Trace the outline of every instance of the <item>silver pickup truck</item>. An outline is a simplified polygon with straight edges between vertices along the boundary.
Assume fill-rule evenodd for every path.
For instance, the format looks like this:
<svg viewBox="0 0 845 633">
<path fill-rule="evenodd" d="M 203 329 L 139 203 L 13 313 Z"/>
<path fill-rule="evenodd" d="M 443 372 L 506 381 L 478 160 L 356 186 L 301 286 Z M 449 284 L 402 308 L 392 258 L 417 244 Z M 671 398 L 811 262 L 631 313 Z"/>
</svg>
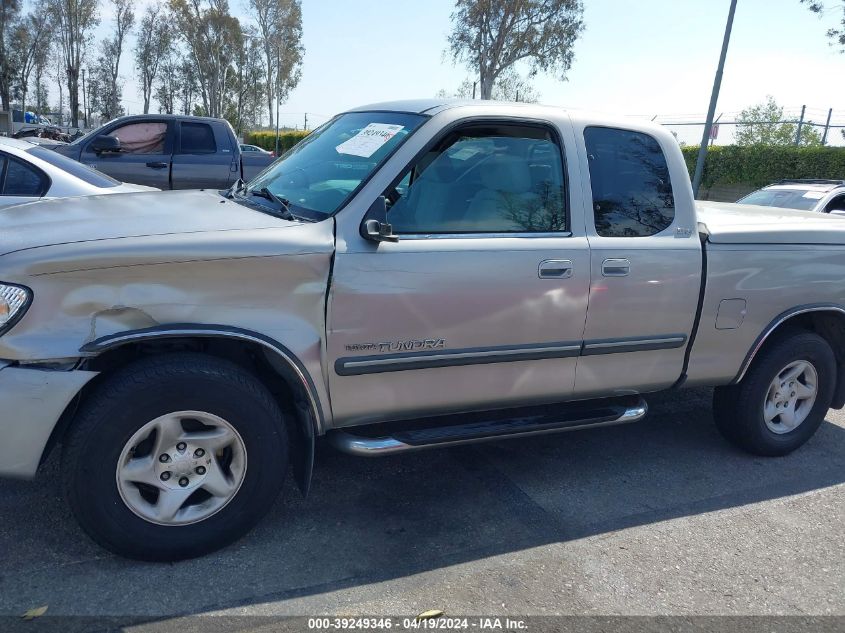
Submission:
<svg viewBox="0 0 845 633">
<path fill-rule="evenodd" d="M 7 209 L 0 221 L 0 476 L 31 477 L 53 447 L 62 444 L 63 486 L 73 512 L 87 533 L 114 553 L 142 559 L 169 560 L 199 555 L 231 542 L 255 524 L 272 503 L 288 470 L 307 493 L 316 441 L 321 436 L 340 450 L 365 456 L 631 422 L 644 417 L 648 392 L 712 385 L 717 426 L 731 442 L 757 455 L 784 455 L 808 441 L 831 408 L 845 405 L 845 220 L 772 208 L 695 204 L 681 151 L 670 133 L 652 124 L 524 104 L 418 101 L 378 104 L 343 113 L 318 129 L 247 186 L 237 183 L 227 190 L 128 194 L 36 203 Z"/>
</svg>

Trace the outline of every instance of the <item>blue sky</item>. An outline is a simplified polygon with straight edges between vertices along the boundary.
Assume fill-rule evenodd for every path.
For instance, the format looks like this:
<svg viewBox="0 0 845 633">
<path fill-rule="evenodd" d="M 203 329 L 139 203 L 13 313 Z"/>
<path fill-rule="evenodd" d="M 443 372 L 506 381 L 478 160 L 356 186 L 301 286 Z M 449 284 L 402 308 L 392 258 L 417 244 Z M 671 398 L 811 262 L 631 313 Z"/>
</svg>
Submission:
<svg viewBox="0 0 845 633">
<path fill-rule="evenodd" d="M 534 83 L 543 103 L 608 112 L 637 115 L 679 115 L 688 120 L 702 120 L 707 107 L 730 0 L 642 0 L 636 3 L 619 0 L 584 0 L 586 29 L 576 45 L 574 65 L 565 83 L 552 76 L 538 76 Z M 303 0 L 305 58 L 301 83 L 282 107 L 282 123 L 302 125 L 303 113 L 309 112 L 309 123 L 319 123 L 332 114 L 352 106 L 389 99 L 434 96 L 439 89 L 453 90 L 471 73 L 444 56 L 453 2 L 449 0 L 410 1 L 406 0 Z M 811 118 L 819 122 L 831 106 L 839 123 L 845 123 L 845 57 L 830 46 L 824 34 L 836 18 L 835 11 L 820 19 L 795 0 L 739 0 L 718 110 L 726 113 L 724 119 L 771 94 L 792 113 L 806 103 Z M 125 105 L 130 113 L 142 109 L 129 56 L 122 63 Z M 96 36 L 105 35 L 112 25 L 103 0 L 102 23 Z M 230 0 L 232 11 L 240 16 L 247 15 L 243 0 Z M 675 128 L 686 141 L 701 133 L 690 128 Z M 152 0 L 139 0 L 136 4 L 138 14 Z"/>
</svg>

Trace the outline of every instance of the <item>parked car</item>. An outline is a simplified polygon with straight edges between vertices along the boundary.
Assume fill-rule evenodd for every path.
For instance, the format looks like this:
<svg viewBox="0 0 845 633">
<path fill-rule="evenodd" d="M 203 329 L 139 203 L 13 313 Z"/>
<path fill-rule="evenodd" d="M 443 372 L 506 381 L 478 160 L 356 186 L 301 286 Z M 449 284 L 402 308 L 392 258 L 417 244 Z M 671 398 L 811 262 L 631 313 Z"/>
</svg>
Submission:
<svg viewBox="0 0 845 633">
<path fill-rule="evenodd" d="M 155 188 L 123 183 L 29 141 L 0 137 L 0 208 L 21 203 L 54 198 L 148 191 Z"/>
<path fill-rule="evenodd" d="M 275 157 L 275 152 L 268 151 L 256 145 L 247 144 L 241 143 L 240 147 L 243 153 L 254 152 Z"/>
<path fill-rule="evenodd" d="M 663 390 L 715 385 L 714 412 L 718 429 L 733 443 L 755 455 L 785 455 L 811 439 L 829 409 L 845 405 L 845 277 L 842 273 L 845 220 L 765 207 L 695 203 L 683 156 L 672 134 L 658 125 L 533 105 L 426 100 L 376 104 L 340 114 L 286 154 L 251 184 L 216 190 L 85 198 L 39 203 L 25 213 L 0 216 L 0 475 L 31 477 L 53 447 L 62 443 L 61 482 L 76 519 L 97 542 L 121 556 L 168 561 L 200 555 L 241 537 L 271 506 L 290 467 L 303 493 L 309 488 L 317 436 L 354 455 L 375 456 L 482 441 L 635 422 L 647 413 L 646 394 Z"/>
<path fill-rule="evenodd" d="M 230 124 L 223 119 L 172 115 L 136 115 L 118 118 L 64 146 L 53 148 L 58 152 L 123 181 L 166 189 L 212 188 L 225 189 L 238 179 L 248 181 L 270 164 L 274 158 L 263 154 L 242 152 Z"/>
<path fill-rule="evenodd" d="M 72 140 L 69 134 L 63 131 L 58 127 L 50 125 L 34 125 L 36 126 L 22 127 L 12 135 L 13 138 L 20 139 L 41 139 L 47 141 L 51 141 L 57 144 L 65 144 Z"/>
<path fill-rule="evenodd" d="M 841 215 L 845 215 L 845 180 L 801 179 L 783 180 L 751 193 L 738 201 L 739 204 L 746 204 L 789 208 Z"/>
</svg>

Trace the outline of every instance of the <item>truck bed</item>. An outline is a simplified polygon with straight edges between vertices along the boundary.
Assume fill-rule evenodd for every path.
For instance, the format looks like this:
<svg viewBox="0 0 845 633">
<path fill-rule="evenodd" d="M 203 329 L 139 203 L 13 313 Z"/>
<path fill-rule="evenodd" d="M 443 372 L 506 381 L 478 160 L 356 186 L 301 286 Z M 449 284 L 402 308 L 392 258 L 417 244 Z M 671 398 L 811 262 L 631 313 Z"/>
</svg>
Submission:
<svg viewBox="0 0 845 633">
<path fill-rule="evenodd" d="M 699 223 L 705 225 L 709 243 L 719 244 L 845 244 L 845 219 L 815 212 L 749 205 L 740 205 L 728 203 L 698 202 L 696 206 Z"/>
</svg>

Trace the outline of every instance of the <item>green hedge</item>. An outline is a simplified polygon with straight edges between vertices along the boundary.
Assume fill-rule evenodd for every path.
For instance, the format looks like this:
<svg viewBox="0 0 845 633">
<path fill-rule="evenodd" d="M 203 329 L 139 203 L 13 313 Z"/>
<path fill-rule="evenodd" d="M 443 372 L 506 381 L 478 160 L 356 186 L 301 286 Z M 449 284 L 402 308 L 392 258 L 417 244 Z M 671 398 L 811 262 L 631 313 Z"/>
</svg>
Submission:
<svg viewBox="0 0 845 633">
<path fill-rule="evenodd" d="M 794 178 L 810 178 L 845 179 L 845 147 L 763 147 L 713 146 L 708 151 L 702 182 L 703 187 L 710 187 L 716 184 L 746 184 L 759 187 L 781 179 Z M 695 146 L 683 147 L 683 152 L 691 177 L 694 172 L 699 148 Z"/>
<path fill-rule="evenodd" d="M 247 132 L 244 135 L 244 143 L 256 145 L 270 151 L 275 151 L 276 145 L 276 135 L 275 131 L 269 130 L 263 130 L 259 131 Z M 288 130 L 284 130 L 279 132 L 279 142 L 280 154 L 291 148 L 309 133 L 308 131 Z"/>
</svg>

